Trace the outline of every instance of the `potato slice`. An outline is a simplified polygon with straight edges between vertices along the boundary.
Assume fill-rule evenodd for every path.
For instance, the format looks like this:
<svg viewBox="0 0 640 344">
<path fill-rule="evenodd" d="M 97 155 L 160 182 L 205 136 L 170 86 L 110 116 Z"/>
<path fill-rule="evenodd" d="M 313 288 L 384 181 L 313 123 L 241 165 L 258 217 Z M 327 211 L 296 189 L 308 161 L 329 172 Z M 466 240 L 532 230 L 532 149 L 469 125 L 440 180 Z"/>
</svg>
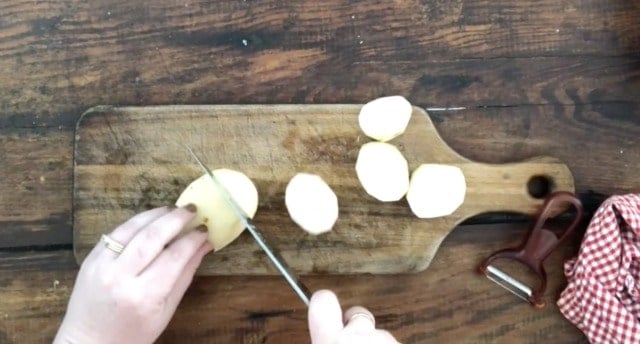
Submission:
<svg viewBox="0 0 640 344">
<path fill-rule="evenodd" d="M 198 208 L 196 217 L 187 227 L 192 228 L 203 224 L 208 227 L 209 241 L 216 251 L 221 249 L 229 244 L 241 234 L 244 228 L 240 221 L 227 204 L 209 176 L 205 174 L 192 182 L 182 193 L 176 202 L 176 206 L 183 206 L 193 202 Z M 217 169 L 212 172 L 242 209 L 252 218 L 256 213 L 258 205 L 258 192 L 252 181 L 244 173 L 228 169 Z"/>
<path fill-rule="evenodd" d="M 292 220 L 304 230 L 312 235 L 316 235 L 330 231 L 337 221 L 339 214 L 339 209 L 337 196 L 330 187 L 320 176 L 307 173 L 298 173 L 291 179 L 286 188 L 285 193 L 285 204 Z"/>
<path fill-rule="evenodd" d="M 378 141 L 385 142 L 390 140 L 402 134 L 406 130 L 412 114 L 412 106 L 403 96 L 389 96 L 375 99 L 362 106 L 359 116 L 359 124 L 362 131 L 368 136 Z"/>
<path fill-rule="evenodd" d="M 367 193 L 378 200 L 384 202 L 399 201 L 406 193 L 409 186 L 409 170 L 407 161 L 400 151 L 393 144 L 378 142 L 370 142 L 361 146 L 355 166 L 357 176 L 361 184 Z"/>
<path fill-rule="evenodd" d="M 435 218 L 449 215 L 456 211 L 464 202 L 466 191 L 466 184 L 465 177 L 461 169 L 455 166 L 440 164 L 421 164 L 412 174 L 409 189 L 407 195 L 407 200 L 412 211 L 418 218 Z"/>
</svg>

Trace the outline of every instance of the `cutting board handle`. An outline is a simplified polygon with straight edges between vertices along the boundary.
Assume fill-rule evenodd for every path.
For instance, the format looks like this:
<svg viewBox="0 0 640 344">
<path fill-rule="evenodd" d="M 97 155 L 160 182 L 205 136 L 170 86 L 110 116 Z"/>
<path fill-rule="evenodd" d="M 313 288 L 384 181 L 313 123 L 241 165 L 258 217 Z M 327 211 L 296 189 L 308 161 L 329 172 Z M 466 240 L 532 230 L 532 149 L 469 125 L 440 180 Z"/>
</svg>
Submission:
<svg viewBox="0 0 640 344">
<path fill-rule="evenodd" d="M 532 215 L 538 212 L 546 197 L 550 194 L 557 191 L 574 192 L 574 182 L 572 174 L 568 167 L 557 159 L 550 157 L 539 157 L 517 163 L 499 164 L 501 165 L 472 162 L 457 165 L 463 170 L 467 180 L 468 193 L 464 204 L 474 207 L 479 207 L 483 209 L 466 209 L 465 213 L 476 213 L 480 211 L 489 212 L 507 212 L 522 213 Z M 551 216 L 557 215 L 565 209 L 559 207 L 552 210 Z"/>
</svg>

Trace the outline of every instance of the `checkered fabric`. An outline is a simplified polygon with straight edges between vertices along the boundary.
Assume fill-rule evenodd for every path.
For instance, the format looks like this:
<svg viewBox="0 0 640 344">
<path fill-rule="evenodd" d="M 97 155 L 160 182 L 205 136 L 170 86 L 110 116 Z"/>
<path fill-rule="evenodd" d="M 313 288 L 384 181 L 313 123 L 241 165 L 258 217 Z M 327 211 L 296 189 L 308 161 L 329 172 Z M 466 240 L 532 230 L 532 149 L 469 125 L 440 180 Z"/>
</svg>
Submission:
<svg viewBox="0 0 640 344">
<path fill-rule="evenodd" d="M 568 284 L 558 300 L 557 304 L 562 314 L 585 334 L 591 343 L 640 343 L 640 194 L 631 194 L 609 197 L 597 210 L 586 231 L 577 257 L 566 262 L 564 268 Z"/>
</svg>

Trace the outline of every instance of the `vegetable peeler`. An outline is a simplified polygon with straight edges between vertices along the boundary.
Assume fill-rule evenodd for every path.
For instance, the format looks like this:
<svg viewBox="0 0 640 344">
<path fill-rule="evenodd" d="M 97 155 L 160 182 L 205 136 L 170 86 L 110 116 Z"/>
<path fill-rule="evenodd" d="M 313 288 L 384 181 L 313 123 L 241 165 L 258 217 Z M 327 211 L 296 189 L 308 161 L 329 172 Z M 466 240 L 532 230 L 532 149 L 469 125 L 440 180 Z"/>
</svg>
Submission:
<svg viewBox="0 0 640 344">
<path fill-rule="evenodd" d="M 547 277 L 543 262 L 558 245 L 570 235 L 580 222 L 583 216 L 583 207 L 581 201 L 570 192 L 555 192 L 548 196 L 543 205 L 540 213 L 523 243 L 518 247 L 500 250 L 485 259 L 479 267 L 479 271 L 491 280 L 537 308 L 543 308 L 546 303 L 542 300 L 547 284 Z M 540 280 L 538 287 L 534 289 L 515 279 L 491 264 L 498 259 L 511 259 L 523 264 L 532 270 Z M 571 223 L 559 237 L 552 231 L 544 227 L 555 205 L 562 206 L 564 202 L 574 206 L 576 210 L 575 217 Z"/>
</svg>

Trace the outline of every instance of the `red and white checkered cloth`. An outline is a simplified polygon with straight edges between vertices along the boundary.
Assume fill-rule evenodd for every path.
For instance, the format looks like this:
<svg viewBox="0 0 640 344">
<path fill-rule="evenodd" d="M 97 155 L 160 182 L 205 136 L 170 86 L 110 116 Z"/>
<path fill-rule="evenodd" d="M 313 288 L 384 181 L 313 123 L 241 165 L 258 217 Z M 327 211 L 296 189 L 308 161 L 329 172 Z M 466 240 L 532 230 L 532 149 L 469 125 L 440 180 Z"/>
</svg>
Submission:
<svg viewBox="0 0 640 344">
<path fill-rule="evenodd" d="M 600 206 L 590 223 L 584 236 L 578 256 L 566 262 L 564 267 L 568 285 L 562 293 L 557 303 L 562 314 L 570 321 L 585 333 L 591 343 L 640 343 L 640 193 L 610 197 Z"/>
</svg>

